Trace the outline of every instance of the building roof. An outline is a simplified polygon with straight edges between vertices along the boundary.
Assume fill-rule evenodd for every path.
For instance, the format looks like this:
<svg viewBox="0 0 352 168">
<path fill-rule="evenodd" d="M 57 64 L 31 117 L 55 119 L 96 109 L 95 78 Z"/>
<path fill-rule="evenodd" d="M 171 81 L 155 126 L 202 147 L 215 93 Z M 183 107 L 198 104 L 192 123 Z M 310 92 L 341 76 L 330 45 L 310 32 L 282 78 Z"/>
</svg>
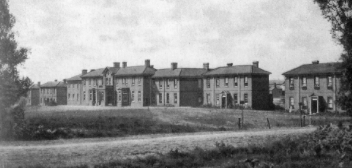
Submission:
<svg viewBox="0 0 352 168">
<path fill-rule="evenodd" d="M 78 75 L 76 75 L 70 78 L 66 79 L 68 81 L 78 81 L 82 80 L 81 76 L 83 75 L 80 74 Z"/>
<path fill-rule="evenodd" d="M 341 73 L 341 70 L 338 68 L 342 65 L 341 64 L 340 62 L 329 62 L 331 63 L 327 63 L 309 64 L 304 64 L 298 67 L 283 73 L 284 76 L 301 75 L 318 74 L 322 74 L 337 73 Z"/>
<path fill-rule="evenodd" d="M 45 83 L 39 87 L 42 87 L 40 88 L 47 87 L 66 87 L 66 84 L 62 81 L 51 81 L 46 83 Z"/>
<path fill-rule="evenodd" d="M 171 69 L 161 69 L 156 71 L 153 77 L 154 78 L 172 77 L 179 78 L 186 78 L 197 77 L 201 77 L 207 70 L 203 68 L 177 68 L 173 70 Z"/>
<path fill-rule="evenodd" d="M 104 75 L 104 71 L 107 69 L 113 73 L 114 75 L 119 69 L 120 68 L 112 67 L 108 67 L 104 68 L 96 69 L 93 71 L 91 71 L 86 74 L 80 77 L 83 77 L 81 78 L 90 77 L 102 77 Z"/>
<path fill-rule="evenodd" d="M 122 68 L 119 69 L 115 74 L 115 76 L 150 76 L 155 74 L 156 69 L 149 67 L 147 67 L 143 65 L 144 66 L 133 66 Z"/>
<path fill-rule="evenodd" d="M 210 76 L 227 75 L 244 74 L 252 74 L 267 75 L 271 74 L 271 73 L 255 66 L 251 65 L 235 65 L 237 66 L 233 66 L 219 67 L 215 69 L 204 74 L 204 76 Z"/>
<path fill-rule="evenodd" d="M 30 89 L 39 89 L 41 87 L 37 84 L 34 84 L 30 86 Z"/>
</svg>

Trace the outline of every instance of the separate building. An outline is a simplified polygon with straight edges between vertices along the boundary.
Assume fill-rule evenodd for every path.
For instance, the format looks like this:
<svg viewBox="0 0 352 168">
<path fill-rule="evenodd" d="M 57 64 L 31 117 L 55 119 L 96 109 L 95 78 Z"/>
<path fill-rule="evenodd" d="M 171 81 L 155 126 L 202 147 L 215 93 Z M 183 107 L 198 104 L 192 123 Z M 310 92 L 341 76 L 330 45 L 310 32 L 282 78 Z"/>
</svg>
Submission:
<svg viewBox="0 0 352 168">
<path fill-rule="evenodd" d="M 276 80 L 273 80 L 269 81 L 269 94 L 273 104 L 281 107 L 284 108 L 285 96 L 284 85 L 284 81 Z"/>
<path fill-rule="evenodd" d="M 67 104 L 70 105 L 82 105 L 83 95 L 82 79 L 81 76 L 87 74 L 87 70 L 83 69 L 81 74 L 74 76 L 70 78 L 66 79 L 67 83 Z"/>
<path fill-rule="evenodd" d="M 40 105 L 67 105 L 67 90 L 66 81 L 58 81 L 56 80 L 52 82 L 48 82 L 40 86 Z"/>
<path fill-rule="evenodd" d="M 33 84 L 29 89 L 27 96 L 27 105 L 30 106 L 37 106 L 39 105 L 40 97 L 40 90 L 39 92 L 40 88 L 40 82 L 37 83 L 39 84 Z"/>
<path fill-rule="evenodd" d="M 153 102 L 152 98 L 153 97 L 151 90 L 151 78 L 154 74 L 156 70 L 150 64 L 150 59 L 145 60 L 145 65 L 139 66 L 133 66 L 127 67 L 127 62 L 123 62 L 123 66 L 115 74 L 114 84 L 117 98 L 117 107 L 127 106 L 136 107 L 149 106 Z"/>
<path fill-rule="evenodd" d="M 153 93 L 154 99 L 157 100 L 156 105 L 169 106 L 197 106 L 202 105 L 203 101 L 202 97 L 203 89 L 202 78 L 202 74 L 208 71 L 208 66 L 201 68 L 177 68 L 177 63 L 171 63 L 171 68 L 167 69 L 161 69 L 157 70 L 152 78 L 154 79 L 153 86 Z"/>
<path fill-rule="evenodd" d="M 319 63 L 319 61 L 313 61 L 312 64 L 305 64 L 284 73 L 285 79 L 286 88 L 285 95 L 285 109 L 293 111 L 299 110 L 299 103 L 302 102 L 302 109 L 310 113 L 317 113 L 327 111 L 334 111 L 341 110 L 335 103 L 338 91 L 340 87 L 340 78 L 342 73 L 339 69 L 340 63 L 336 62 L 330 63 Z"/>
<path fill-rule="evenodd" d="M 114 75 L 120 68 L 120 63 L 118 62 L 114 62 L 113 67 L 108 67 L 94 70 L 93 68 L 90 72 L 89 72 L 81 76 L 82 80 L 82 105 L 99 106 L 112 106 L 116 105 L 116 99 L 114 95 Z"/>
<path fill-rule="evenodd" d="M 204 74 L 204 87 L 203 91 L 204 99 L 204 104 L 207 105 L 217 106 L 223 108 L 229 108 L 237 105 L 242 101 L 248 107 L 255 109 L 266 109 L 270 108 L 269 87 L 269 76 L 271 73 L 260 68 L 259 67 L 259 62 L 255 61 L 252 65 L 238 65 L 234 66 L 231 62 L 224 67 L 220 67 L 210 71 Z"/>
</svg>

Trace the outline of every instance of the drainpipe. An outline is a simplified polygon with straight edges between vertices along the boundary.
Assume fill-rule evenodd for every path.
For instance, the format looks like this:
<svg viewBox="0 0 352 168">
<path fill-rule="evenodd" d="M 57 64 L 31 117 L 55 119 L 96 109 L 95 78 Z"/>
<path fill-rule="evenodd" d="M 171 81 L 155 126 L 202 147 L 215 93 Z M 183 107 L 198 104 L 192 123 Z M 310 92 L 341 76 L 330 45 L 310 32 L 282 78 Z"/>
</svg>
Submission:
<svg viewBox="0 0 352 168">
<path fill-rule="evenodd" d="M 215 94 L 215 86 L 216 88 L 215 76 L 213 76 L 213 89 L 212 87 L 213 93 L 213 105 L 215 105 L 216 107 L 217 103 L 216 105 L 216 100 L 217 96 Z"/>
</svg>

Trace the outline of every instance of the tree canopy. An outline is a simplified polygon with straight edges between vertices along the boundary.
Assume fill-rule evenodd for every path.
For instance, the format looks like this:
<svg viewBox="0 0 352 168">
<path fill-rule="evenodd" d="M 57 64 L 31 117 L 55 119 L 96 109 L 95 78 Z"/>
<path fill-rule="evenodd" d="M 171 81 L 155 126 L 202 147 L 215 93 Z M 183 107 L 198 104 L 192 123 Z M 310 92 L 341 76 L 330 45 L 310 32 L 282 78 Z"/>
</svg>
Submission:
<svg viewBox="0 0 352 168">
<path fill-rule="evenodd" d="M 324 17 L 330 22 L 332 26 L 331 33 L 333 37 L 339 44 L 343 46 L 343 52 L 341 55 L 340 59 L 342 62 L 341 69 L 343 73 L 341 80 L 341 86 L 339 92 L 337 103 L 341 106 L 346 109 L 349 114 L 352 115 L 352 93 L 351 95 L 352 89 L 352 0 L 314 0 L 319 6 L 321 10 Z"/>
</svg>

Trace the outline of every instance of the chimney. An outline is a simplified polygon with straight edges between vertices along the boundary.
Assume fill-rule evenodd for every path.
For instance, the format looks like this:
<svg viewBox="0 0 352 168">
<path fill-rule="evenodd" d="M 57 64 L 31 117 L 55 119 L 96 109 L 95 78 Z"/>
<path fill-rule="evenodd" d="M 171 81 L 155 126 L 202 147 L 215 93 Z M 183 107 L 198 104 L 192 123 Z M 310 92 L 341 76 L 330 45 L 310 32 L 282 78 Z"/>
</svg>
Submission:
<svg viewBox="0 0 352 168">
<path fill-rule="evenodd" d="M 146 67 L 150 67 L 150 60 L 148 59 L 145 60 L 145 65 Z"/>
<path fill-rule="evenodd" d="M 171 68 L 172 70 L 177 69 L 177 63 L 176 62 L 172 62 L 171 64 Z"/>
<path fill-rule="evenodd" d="M 253 66 L 260 68 L 259 67 L 259 61 L 253 61 Z"/>
<path fill-rule="evenodd" d="M 209 63 L 203 63 L 203 68 L 207 70 L 209 70 Z"/>
<path fill-rule="evenodd" d="M 39 81 L 37 85 L 40 86 L 41 82 L 40 83 Z"/>
<path fill-rule="evenodd" d="M 274 86 L 274 88 L 277 88 L 277 85 L 275 81 Z"/>
<path fill-rule="evenodd" d="M 312 64 L 319 64 L 319 60 L 314 60 L 316 61 L 312 61 Z"/>
<path fill-rule="evenodd" d="M 154 65 L 150 65 L 150 68 L 154 68 Z"/>
<path fill-rule="evenodd" d="M 120 62 L 114 62 L 113 65 L 114 68 L 120 68 Z"/>
<path fill-rule="evenodd" d="M 68 83 L 67 82 L 66 79 L 63 79 L 64 84 Z"/>
<path fill-rule="evenodd" d="M 95 70 L 95 69 L 91 69 L 90 72 L 96 71 Z"/>
<path fill-rule="evenodd" d="M 57 82 L 57 79 L 53 80 L 56 82 Z"/>
<path fill-rule="evenodd" d="M 127 66 L 127 62 L 122 62 L 123 66 L 123 68 L 126 68 Z"/>
<path fill-rule="evenodd" d="M 229 67 L 233 66 L 233 63 L 228 63 L 227 66 Z"/>
<path fill-rule="evenodd" d="M 82 71 L 82 75 L 88 74 L 87 73 L 87 69 L 83 69 Z"/>
</svg>

